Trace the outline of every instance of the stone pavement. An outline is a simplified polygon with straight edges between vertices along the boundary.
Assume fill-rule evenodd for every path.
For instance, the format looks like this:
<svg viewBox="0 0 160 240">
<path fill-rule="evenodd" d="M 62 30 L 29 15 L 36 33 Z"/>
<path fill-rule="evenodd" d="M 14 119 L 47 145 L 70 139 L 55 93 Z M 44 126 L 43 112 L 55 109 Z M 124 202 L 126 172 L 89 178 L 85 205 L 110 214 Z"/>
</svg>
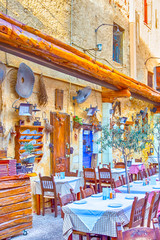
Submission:
<svg viewBox="0 0 160 240">
<path fill-rule="evenodd" d="M 63 220 L 60 215 L 60 211 L 57 218 L 54 217 L 54 213 L 46 213 L 45 216 L 33 214 L 33 228 L 27 230 L 28 234 L 26 235 L 20 235 L 16 237 L 12 237 L 11 239 L 16 240 L 62 240 L 64 239 L 62 234 L 63 224 Z"/>
</svg>

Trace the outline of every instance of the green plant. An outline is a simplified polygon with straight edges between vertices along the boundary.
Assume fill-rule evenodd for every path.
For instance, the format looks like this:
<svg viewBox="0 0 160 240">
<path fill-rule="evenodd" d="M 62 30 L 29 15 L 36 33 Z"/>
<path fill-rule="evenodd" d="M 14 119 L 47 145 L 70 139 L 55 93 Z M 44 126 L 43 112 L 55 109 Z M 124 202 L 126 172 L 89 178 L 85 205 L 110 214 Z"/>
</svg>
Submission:
<svg viewBox="0 0 160 240">
<path fill-rule="evenodd" d="M 127 168 L 127 161 L 129 156 L 135 152 L 139 152 L 144 149 L 147 143 L 150 143 L 150 139 L 151 129 L 149 125 L 148 124 L 142 125 L 137 126 L 136 124 L 132 126 L 129 127 L 131 128 L 124 128 L 126 127 L 118 122 L 114 124 L 113 129 L 112 127 L 111 129 L 109 125 L 103 127 L 102 130 L 102 136 L 99 140 L 98 143 L 102 144 L 101 145 L 101 151 L 106 150 L 108 146 L 109 147 L 118 150 L 122 153 L 125 165 L 126 175 L 126 181 L 128 186 L 127 191 L 130 192 L 128 177 Z"/>
<path fill-rule="evenodd" d="M 82 125 L 83 125 L 83 123 L 82 118 L 77 117 L 79 116 L 74 116 L 73 119 L 73 121 L 78 123 Z"/>
<path fill-rule="evenodd" d="M 24 147 L 25 152 L 28 152 L 26 153 L 31 154 L 33 152 L 34 146 L 32 144 L 28 143 L 29 144 L 25 144 Z"/>
</svg>

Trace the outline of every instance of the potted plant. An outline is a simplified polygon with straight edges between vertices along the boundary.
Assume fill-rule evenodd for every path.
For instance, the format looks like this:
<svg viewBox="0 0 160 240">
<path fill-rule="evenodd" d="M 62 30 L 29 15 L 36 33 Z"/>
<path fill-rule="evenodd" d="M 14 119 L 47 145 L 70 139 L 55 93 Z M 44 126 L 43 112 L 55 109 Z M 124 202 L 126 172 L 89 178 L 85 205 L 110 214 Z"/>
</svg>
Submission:
<svg viewBox="0 0 160 240">
<path fill-rule="evenodd" d="M 28 143 L 22 148 L 26 151 L 23 153 L 22 152 L 21 159 L 22 163 L 29 164 L 33 163 L 35 160 L 35 156 L 34 151 L 33 153 L 34 148 L 33 144 L 29 143 Z"/>
<path fill-rule="evenodd" d="M 83 124 L 82 118 L 80 118 L 77 116 L 73 116 L 73 128 L 78 128 L 76 129 L 80 128 Z"/>
</svg>

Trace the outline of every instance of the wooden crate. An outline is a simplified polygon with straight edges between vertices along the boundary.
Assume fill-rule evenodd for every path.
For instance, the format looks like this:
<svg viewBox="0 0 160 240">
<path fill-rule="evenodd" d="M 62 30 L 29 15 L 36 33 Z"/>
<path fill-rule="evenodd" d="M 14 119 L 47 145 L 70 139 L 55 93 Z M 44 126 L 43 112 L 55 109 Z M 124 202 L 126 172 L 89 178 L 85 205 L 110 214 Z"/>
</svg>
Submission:
<svg viewBox="0 0 160 240">
<path fill-rule="evenodd" d="M 5 158 L 7 159 L 3 158 L 5 159 L 0 159 L 0 177 L 7 176 L 11 176 L 16 175 L 16 160 L 14 159 L 9 159 Z"/>
<path fill-rule="evenodd" d="M 30 178 L 26 175 L 16 175 L 14 176 L 4 177 L 0 178 L 0 240 L 21 234 L 24 230 L 32 227 L 32 208 L 31 195 Z"/>
</svg>

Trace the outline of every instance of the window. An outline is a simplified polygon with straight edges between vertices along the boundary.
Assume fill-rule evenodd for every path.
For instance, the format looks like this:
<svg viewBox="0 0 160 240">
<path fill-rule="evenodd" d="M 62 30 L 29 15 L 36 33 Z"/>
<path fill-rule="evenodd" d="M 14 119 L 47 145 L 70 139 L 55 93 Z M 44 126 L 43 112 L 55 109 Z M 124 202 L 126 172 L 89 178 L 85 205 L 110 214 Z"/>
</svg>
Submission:
<svg viewBox="0 0 160 240">
<path fill-rule="evenodd" d="M 153 88 L 153 73 L 149 72 L 148 73 L 148 84 L 147 82 L 148 86 L 149 86 Z"/>
<path fill-rule="evenodd" d="M 124 30 L 117 25 L 116 26 L 118 27 L 113 27 L 113 60 L 119 63 L 123 64 L 123 34 Z M 119 29 L 119 31 L 116 30 Z"/>
</svg>

